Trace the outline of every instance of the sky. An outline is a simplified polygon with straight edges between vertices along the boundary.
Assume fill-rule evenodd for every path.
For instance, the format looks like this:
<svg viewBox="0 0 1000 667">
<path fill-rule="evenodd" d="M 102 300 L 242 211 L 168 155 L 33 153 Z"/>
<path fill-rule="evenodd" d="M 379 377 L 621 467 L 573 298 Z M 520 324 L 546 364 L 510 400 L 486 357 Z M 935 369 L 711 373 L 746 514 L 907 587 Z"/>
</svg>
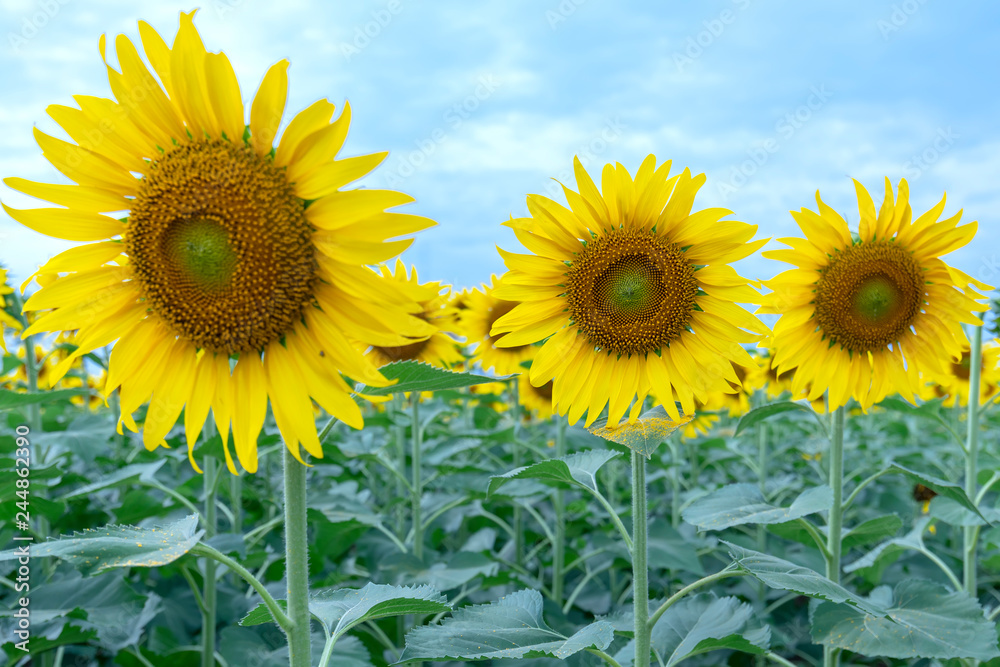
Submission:
<svg viewBox="0 0 1000 667">
<path fill-rule="evenodd" d="M 800 236 L 788 210 L 815 206 L 815 191 L 856 226 L 858 217 L 852 177 L 860 180 L 880 203 L 885 180 L 908 179 L 915 217 L 947 195 L 946 217 L 964 209 L 963 220 L 980 222 L 975 242 L 947 257 L 948 262 L 992 285 L 1000 284 L 1000 94 L 996 74 L 1000 59 L 1000 3 L 985 0 L 948 3 L 938 0 L 805 2 L 778 0 L 615 2 L 608 0 L 509 0 L 485 3 L 402 0 L 335 2 L 312 0 L 209 0 L 196 4 L 110 0 L 0 0 L 0 177 L 15 176 L 46 182 L 66 182 L 34 144 L 32 127 L 65 136 L 44 111 L 49 104 L 71 104 L 74 93 L 111 97 L 98 49 L 99 36 L 124 33 L 138 43 L 137 20 L 146 20 L 171 43 L 180 11 L 200 7 L 195 22 L 209 50 L 227 52 L 247 100 L 271 63 L 290 59 L 287 119 L 319 98 L 352 105 L 352 127 L 341 157 L 389 150 L 387 161 L 359 185 L 402 190 L 417 200 L 399 211 L 432 217 L 439 225 L 420 233 L 403 258 L 416 266 L 422 279 L 472 287 L 505 270 L 495 246 L 517 251 L 520 245 L 502 221 L 527 214 L 525 195 L 538 192 L 564 202 L 556 179 L 575 189 L 571 162 L 576 154 L 595 178 L 605 163 L 621 162 L 632 174 L 648 153 L 708 176 L 694 207 L 726 207 L 736 218 L 759 226 L 758 237 Z M 48 258 L 73 244 L 31 232 L 0 212 L 0 259 L 18 283 Z M 789 267 L 755 254 L 736 266 L 745 277 L 766 279 Z M 0 185 L 0 200 L 16 209 L 45 205 Z"/>
</svg>

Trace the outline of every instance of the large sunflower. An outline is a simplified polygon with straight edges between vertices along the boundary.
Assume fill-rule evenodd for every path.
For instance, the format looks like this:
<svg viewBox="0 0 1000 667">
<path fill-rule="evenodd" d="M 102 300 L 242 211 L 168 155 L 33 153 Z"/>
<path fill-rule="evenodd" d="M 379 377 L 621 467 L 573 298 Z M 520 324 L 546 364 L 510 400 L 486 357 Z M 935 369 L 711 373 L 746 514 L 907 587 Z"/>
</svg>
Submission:
<svg viewBox="0 0 1000 667">
<path fill-rule="evenodd" d="M 457 323 L 455 309 L 450 304 L 450 293 L 441 291 L 446 288 L 438 281 L 420 284 L 415 266 L 408 274 L 405 264 L 401 260 L 397 260 L 394 273 L 386 266 L 382 267 L 383 280 L 387 283 L 404 289 L 420 304 L 417 316 L 429 326 L 431 333 L 405 339 L 394 345 L 369 345 L 371 341 L 366 339 L 361 341 L 360 350 L 367 350 L 367 357 L 377 368 L 398 361 L 418 361 L 444 368 L 450 368 L 462 362 L 464 358 L 455 339 L 450 334 L 455 331 Z"/>
<path fill-rule="evenodd" d="M 574 164 L 579 193 L 563 187 L 569 209 L 543 196 L 529 195 L 526 202 L 531 217 L 506 222 L 532 256 L 500 251 L 509 269 L 494 295 L 520 304 L 494 324 L 491 335 L 508 334 L 497 340 L 498 347 L 514 347 L 548 339 L 538 352 L 530 370 L 530 382 L 538 387 L 553 380 L 553 405 L 573 423 L 586 413 L 588 427 L 608 404 L 610 425 L 617 424 L 633 403 L 629 418 L 636 419 L 646 396 L 653 393 L 675 421 L 680 419 L 674 400 L 679 400 L 687 414 L 694 411 L 696 398 L 705 403 L 709 392 L 729 390 L 727 381 L 740 382 L 731 365 L 754 363 L 741 344 L 758 341 L 768 329 L 736 302 L 757 302 L 760 296 L 727 263 L 746 257 L 766 241 L 749 242 L 757 227 L 741 222 L 722 220 L 730 211 L 718 208 L 691 212 L 695 194 L 705 181 L 704 175 L 692 177 L 688 170 L 669 178 L 670 161 L 657 167 L 654 155 L 646 157 L 633 179 L 621 164 L 604 166 L 600 191 L 576 158 Z"/>
<path fill-rule="evenodd" d="M 517 302 L 500 299 L 496 297 L 497 281 L 495 274 L 491 279 L 490 285 L 483 284 L 481 288 L 472 290 L 467 300 L 468 307 L 461 313 L 462 328 L 470 344 L 476 345 L 470 364 L 478 363 L 485 371 L 491 370 L 500 375 L 522 373 L 525 369 L 520 365 L 534 356 L 535 349 L 529 344 L 507 347 L 498 345 L 498 340 L 503 337 L 490 334 L 494 323 L 517 306 Z"/>
<path fill-rule="evenodd" d="M 860 215 L 859 236 L 854 239 L 844 219 L 816 195 L 819 213 L 806 209 L 791 213 L 807 238 L 780 239 L 792 248 L 765 252 L 764 256 L 797 265 L 765 283 L 773 290 L 759 312 L 782 315 L 774 328 L 774 362 L 779 373 L 795 368 L 791 392 L 797 396 L 805 392 L 811 401 L 828 391 L 831 412 L 854 397 L 865 410 L 892 392 L 913 400 L 920 372 L 939 374 L 948 357 L 959 361 L 965 337 L 960 323 L 978 324 L 979 319 L 970 313 L 988 309 L 976 300 L 983 298 L 972 288 L 992 289 L 943 262 L 939 257 L 965 245 L 975 236 L 976 222 L 957 227 L 962 212 L 939 222 L 946 198 L 916 220 L 912 218 L 907 181 L 901 180 L 896 201 L 888 178 L 883 202 L 878 213 L 868 191 L 855 180 Z"/>
<path fill-rule="evenodd" d="M 105 391 L 120 389 L 121 422 L 136 431 L 131 414 L 152 396 L 142 434 L 147 449 L 159 447 L 184 409 L 189 455 L 211 408 L 224 442 L 229 470 L 236 472 L 228 445 L 230 423 L 238 461 L 251 473 L 257 469 L 256 444 L 269 404 L 290 452 L 300 458 L 299 443 L 316 458 L 322 456 L 310 398 L 352 427 L 362 427 L 362 416 L 341 373 L 372 386 L 388 382 L 349 341 L 360 338 L 379 345 L 396 345 L 433 332 L 429 324 L 409 314 L 420 310 L 413 300 L 365 266 L 391 259 L 413 240 L 385 241 L 435 224 L 426 218 L 384 212 L 413 199 L 395 191 L 339 189 L 368 173 L 384 159 L 385 153 L 336 160 L 349 128 L 349 106 L 331 123 L 335 105 L 321 99 L 294 117 L 273 146 L 286 102 L 288 61 L 280 61 L 268 70 L 249 109 L 249 126 L 235 72 L 224 54 L 207 52 L 193 23 L 194 12 L 180 15 L 180 29 L 171 47 L 144 21 L 138 27 L 150 71 L 129 39 L 120 34 L 115 41 L 120 72 L 106 65 L 114 100 L 88 96 L 75 96 L 79 108 L 51 105 L 47 111 L 74 141 L 69 143 L 34 130 L 45 157 L 76 185 L 50 185 L 8 177 L 6 185 L 64 208 L 6 211 L 24 225 L 49 236 L 87 243 L 58 255 L 39 270 L 42 277 L 61 276 L 30 297 L 25 310 L 48 311 L 27 332 L 78 329 L 77 351 L 55 369 L 56 380 L 79 355 L 115 341 Z"/>
</svg>

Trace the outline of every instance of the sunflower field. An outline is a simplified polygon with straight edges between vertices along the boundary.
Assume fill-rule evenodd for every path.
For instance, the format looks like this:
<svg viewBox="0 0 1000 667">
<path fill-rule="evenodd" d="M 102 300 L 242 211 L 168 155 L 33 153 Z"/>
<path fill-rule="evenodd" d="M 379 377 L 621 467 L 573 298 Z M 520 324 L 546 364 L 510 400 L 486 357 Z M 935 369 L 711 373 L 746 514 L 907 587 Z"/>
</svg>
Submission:
<svg viewBox="0 0 1000 667">
<path fill-rule="evenodd" d="M 323 99 L 295 113 L 287 109 L 288 61 L 271 65 L 257 91 L 242 91 L 227 55 L 206 49 L 190 12 L 172 37 L 140 21 L 138 44 L 123 35 L 99 43 L 114 100 L 84 95 L 46 110 L 70 141 L 33 130 L 43 155 L 71 184 L 48 184 L 10 175 L 4 184 L 44 203 L 38 208 L 3 208 L 21 226 L 72 243 L 18 286 L 0 269 L 4 353 L 0 377 L 0 658 L 9 666 L 371 667 L 460 663 L 592 666 L 753 665 L 1000 666 L 1000 345 L 990 327 L 992 287 L 947 264 L 941 257 L 974 242 L 977 226 L 943 198 L 927 212 L 911 209 L 909 182 L 885 179 L 881 199 L 855 180 L 857 211 L 836 211 L 820 197 L 791 213 L 802 234 L 772 243 L 725 208 L 700 208 L 695 201 L 707 178 L 651 155 L 631 168 L 615 163 L 591 170 L 569 155 L 575 182 L 560 184 L 565 203 L 529 193 L 526 216 L 505 221 L 523 248 L 498 250 L 508 271 L 467 290 L 424 279 L 398 256 L 435 221 L 398 209 L 414 199 L 400 191 L 356 187 L 387 153 L 342 158 L 352 113 Z M 783 268 L 769 281 L 739 275 L 732 264 L 759 253 Z"/>
</svg>

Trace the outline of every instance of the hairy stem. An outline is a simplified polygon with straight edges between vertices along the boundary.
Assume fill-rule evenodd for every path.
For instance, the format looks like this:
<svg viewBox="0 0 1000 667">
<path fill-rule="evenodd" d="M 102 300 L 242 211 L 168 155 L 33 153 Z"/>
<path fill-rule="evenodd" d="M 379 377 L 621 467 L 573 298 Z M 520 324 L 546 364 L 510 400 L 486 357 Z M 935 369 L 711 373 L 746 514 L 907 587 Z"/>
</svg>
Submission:
<svg viewBox="0 0 1000 667">
<path fill-rule="evenodd" d="M 633 543 L 632 556 L 635 648 L 635 667 L 650 667 L 651 633 L 648 623 L 649 617 L 647 555 L 648 510 L 646 492 L 646 460 L 644 456 L 632 450 L 631 456 L 632 470 L 632 487 Z"/>
<path fill-rule="evenodd" d="M 311 657 L 308 564 L 306 485 L 306 467 L 298 462 L 286 446 L 283 453 L 286 571 L 288 616 L 290 622 L 287 631 L 290 655 L 290 667 L 312 667 Z"/>
</svg>

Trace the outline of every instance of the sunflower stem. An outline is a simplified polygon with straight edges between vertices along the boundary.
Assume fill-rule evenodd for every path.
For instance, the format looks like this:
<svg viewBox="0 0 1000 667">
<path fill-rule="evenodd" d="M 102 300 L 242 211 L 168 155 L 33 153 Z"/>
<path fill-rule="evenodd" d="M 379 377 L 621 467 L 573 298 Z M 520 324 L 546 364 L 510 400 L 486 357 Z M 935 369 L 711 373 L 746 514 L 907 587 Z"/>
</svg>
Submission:
<svg viewBox="0 0 1000 667">
<path fill-rule="evenodd" d="M 979 435 L 979 405 L 982 359 L 982 325 L 974 326 L 970 350 L 970 368 L 967 423 L 965 490 L 967 496 L 971 499 L 977 499 L 977 475 Z M 978 596 L 977 575 L 977 541 L 978 531 L 976 526 L 965 526 L 964 533 L 963 564 L 964 588 L 975 600 Z"/>
<path fill-rule="evenodd" d="M 843 447 L 845 410 L 842 405 L 833 412 L 832 419 L 829 464 L 829 484 L 834 494 L 828 520 L 826 567 L 827 578 L 834 583 L 840 584 L 843 507 L 843 466 L 844 458 Z M 824 667 L 835 667 L 839 666 L 839 649 L 829 646 L 824 646 Z"/>
<path fill-rule="evenodd" d="M 290 621 L 287 633 L 290 655 L 290 667 L 311 667 L 310 625 L 308 567 L 306 482 L 306 467 L 297 461 L 286 446 L 283 453 L 284 474 L 285 549 L 286 553 L 287 611 Z"/>
<path fill-rule="evenodd" d="M 411 397 L 411 446 L 412 487 L 411 494 L 413 530 L 413 555 L 422 561 L 423 555 L 424 530 L 421 503 L 423 486 L 421 453 L 422 445 L 422 435 L 419 417 L 419 392 L 412 392 Z"/>
<path fill-rule="evenodd" d="M 552 598 L 559 606 L 563 605 L 565 570 L 565 500 L 563 488 L 557 487 L 554 493 L 555 531 L 553 543 L 553 571 Z M 556 457 L 560 458 L 566 456 L 566 434 L 567 422 L 564 418 L 556 417 L 556 432 L 555 443 Z"/>
<path fill-rule="evenodd" d="M 519 441 L 520 411 L 518 382 L 517 378 L 510 381 L 510 391 L 514 420 L 512 432 L 512 443 L 513 469 L 522 467 L 522 448 Z M 519 565 L 523 565 L 524 546 L 523 523 L 523 511 L 519 504 L 515 504 L 513 510 L 513 526 L 515 533 L 515 548 L 514 561 Z"/>
<path fill-rule="evenodd" d="M 204 607 L 203 612 L 202 639 L 202 667 L 214 667 L 215 661 L 217 598 L 216 575 L 216 561 L 206 557 L 204 564 L 204 575 L 202 597 Z M 213 456 L 206 456 L 203 479 L 205 495 L 204 527 L 206 540 L 214 536 L 217 529 L 216 495 L 217 461 Z"/>
<path fill-rule="evenodd" d="M 633 545 L 632 554 L 635 654 L 634 667 L 650 667 L 651 634 L 648 622 L 649 618 L 647 555 L 648 508 L 646 494 L 646 458 L 635 451 L 631 451 L 632 483 Z"/>
</svg>

